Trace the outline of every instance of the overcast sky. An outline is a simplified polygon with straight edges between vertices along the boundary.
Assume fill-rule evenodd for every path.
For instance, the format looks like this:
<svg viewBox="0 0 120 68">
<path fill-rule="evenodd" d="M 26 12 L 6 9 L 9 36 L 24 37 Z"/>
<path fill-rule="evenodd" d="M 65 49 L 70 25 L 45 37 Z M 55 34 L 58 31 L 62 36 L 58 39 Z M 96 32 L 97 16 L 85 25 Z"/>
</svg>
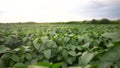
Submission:
<svg viewBox="0 0 120 68">
<path fill-rule="evenodd" d="M 29 21 L 40 22 L 48 22 L 65 21 L 72 21 L 87 20 L 95 18 L 96 19 L 106 18 L 111 19 L 119 19 L 120 17 L 120 0 L 0 0 L 0 22 L 25 22 Z"/>
</svg>

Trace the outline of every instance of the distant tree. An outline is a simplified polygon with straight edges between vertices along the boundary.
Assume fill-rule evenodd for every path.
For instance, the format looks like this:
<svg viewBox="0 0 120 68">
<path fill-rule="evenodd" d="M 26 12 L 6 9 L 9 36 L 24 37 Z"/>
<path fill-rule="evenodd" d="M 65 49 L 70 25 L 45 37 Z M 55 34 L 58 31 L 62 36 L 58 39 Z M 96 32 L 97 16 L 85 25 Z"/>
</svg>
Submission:
<svg viewBox="0 0 120 68">
<path fill-rule="evenodd" d="M 37 22 L 24 22 L 27 23 L 31 23 L 29 24 L 35 23 Z"/>
<path fill-rule="evenodd" d="M 91 23 L 96 24 L 98 23 L 98 21 L 94 19 L 93 20 L 92 18 Z"/>
<path fill-rule="evenodd" d="M 119 20 L 115 20 L 117 21 L 115 22 L 120 24 L 120 19 L 117 19 Z"/>
<path fill-rule="evenodd" d="M 107 24 L 111 22 L 109 19 L 104 18 L 100 20 L 100 23 L 103 24 Z"/>
<path fill-rule="evenodd" d="M 88 23 L 86 24 L 91 23 L 89 21 L 85 20 L 81 22 L 84 23 Z"/>
<path fill-rule="evenodd" d="M 77 21 L 71 21 L 66 23 L 71 24 L 78 24 L 83 22 Z"/>
</svg>

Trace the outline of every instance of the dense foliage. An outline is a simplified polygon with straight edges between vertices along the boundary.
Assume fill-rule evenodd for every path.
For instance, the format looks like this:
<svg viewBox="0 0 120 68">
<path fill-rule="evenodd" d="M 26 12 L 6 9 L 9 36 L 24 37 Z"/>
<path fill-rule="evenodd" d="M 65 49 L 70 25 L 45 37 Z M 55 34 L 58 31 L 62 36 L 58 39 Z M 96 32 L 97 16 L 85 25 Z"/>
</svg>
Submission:
<svg viewBox="0 0 120 68">
<path fill-rule="evenodd" d="M 7 67 L 16 68 L 36 68 L 42 66 L 46 66 L 46 68 L 60 68 L 60 66 L 63 68 L 69 67 L 70 68 L 116 68 L 120 68 L 120 24 L 73 24 L 36 24 L 30 23 L 32 24 L 0 24 L 0 68 L 9 68 Z"/>
</svg>

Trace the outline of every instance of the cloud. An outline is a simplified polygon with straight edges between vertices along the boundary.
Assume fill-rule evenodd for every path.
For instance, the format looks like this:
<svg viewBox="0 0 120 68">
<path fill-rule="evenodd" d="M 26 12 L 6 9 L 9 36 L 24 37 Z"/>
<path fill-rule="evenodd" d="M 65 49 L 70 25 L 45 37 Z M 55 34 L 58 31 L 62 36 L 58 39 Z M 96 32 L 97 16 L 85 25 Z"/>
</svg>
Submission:
<svg viewBox="0 0 120 68">
<path fill-rule="evenodd" d="M 84 6 L 80 6 L 76 9 L 75 13 L 77 13 L 75 14 L 81 17 L 97 18 L 112 18 L 110 19 L 120 18 L 120 6 L 119 8 L 120 4 L 120 0 L 114 0 L 108 1 L 110 0 L 106 0 L 102 1 L 104 0 L 99 0 L 95 1 L 97 0 L 93 0 L 89 2 L 83 5 Z M 86 5 L 87 4 L 89 5 Z"/>
<path fill-rule="evenodd" d="M 7 21 L 5 22 L 14 21 L 43 21 L 41 22 L 48 21 L 48 22 L 55 21 L 64 21 L 81 20 L 85 19 L 100 18 L 120 18 L 120 12 L 119 8 L 120 4 L 120 0 L 0 0 L 0 14 L 2 14 L 2 16 L 0 18 L 1 21 Z"/>
</svg>

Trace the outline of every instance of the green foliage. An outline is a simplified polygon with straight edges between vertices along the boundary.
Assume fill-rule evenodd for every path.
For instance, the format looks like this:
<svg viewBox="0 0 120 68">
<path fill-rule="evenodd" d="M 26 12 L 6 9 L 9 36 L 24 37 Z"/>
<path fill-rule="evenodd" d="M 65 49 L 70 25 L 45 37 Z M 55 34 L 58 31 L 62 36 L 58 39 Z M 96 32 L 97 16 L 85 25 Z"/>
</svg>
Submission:
<svg viewBox="0 0 120 68">
<path fill-rule="evenodd" d="M 92 59 L 94 57 L 94 53 L 92 53 L 84 52 L 80 58 L 79 59 L 79 64 L 82 66 L 84 66 L 88 64 Z"/>
<path fill-rule="evenodd" d="M 26 65 L 22 63 L 18 63 L 16 64 L 15 64 L 13 68 L 27 68 L 27 65 Z"/>
<path fill-rule="evenodd" d="M 120 53 L 119 49 L 120 49 L 119 44 L 120 46 L 120 25 L 118 24 L 100 24 L 102 25 L 94 24 L 58 24 L 39 24 L 35 23 L 37 24 L 4 24 L 0 25 L 0 68 L 9 68 L 7 67 L 16 68 L 41 68 L 39 67 L 46 68 L 67 68 L 65 67 L 74 68 L 107 68 L 114 67 L 119 68 L 120 66 L 120 60 L 119 62 L 120 57 L 119 53 Z"/>
<path fill-rule="evenodd" d="M 120 64 L 120 53 L 119 55 L 120 51 L 120 46 L 118 45 L 117 45 L 113 47 L 107 52 L 102 56 L 100 58 L 99 68 L 102 68 L 100 67 L 105 68 L 110 67 L 108 68 L 112 67 L 115 68 L 113 67 L 119 68 L 120 66 L 119 62 Z"/>
</svg>

